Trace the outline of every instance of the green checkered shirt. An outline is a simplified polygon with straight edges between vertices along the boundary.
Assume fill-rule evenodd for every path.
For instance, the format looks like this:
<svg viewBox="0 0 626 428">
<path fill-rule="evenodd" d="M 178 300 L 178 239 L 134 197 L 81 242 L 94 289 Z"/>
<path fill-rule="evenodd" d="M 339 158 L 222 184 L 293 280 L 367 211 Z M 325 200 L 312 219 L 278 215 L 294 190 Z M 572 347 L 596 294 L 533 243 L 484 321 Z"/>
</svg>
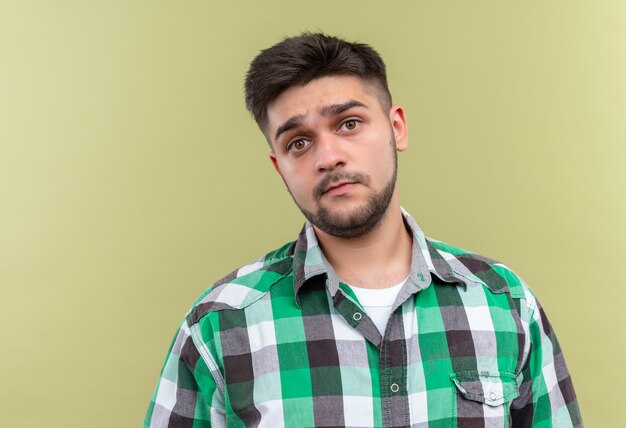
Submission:
<svg viewBox="0 0 626 428">
<path fill-rule="evenodd" d="M 583 426 L 575 394 L 559 344 L 542 308 L 525 283 L 503 264 L 425 237 L 416 222 L 403 210 L 405 222 L 413 234 L 412 269 L 395 302 L 385 332 L 382 336 L 347 285 L 341 283 L 324 257 L 310 223 L 306 224 L 297 240 L 228 275 L 206 291 L 188 313 L 171 346 L 144 422 L 144 427 L 253 427 L 456 427 L 504 427 L 508 426 L 559 427 Z"/>
</svg>

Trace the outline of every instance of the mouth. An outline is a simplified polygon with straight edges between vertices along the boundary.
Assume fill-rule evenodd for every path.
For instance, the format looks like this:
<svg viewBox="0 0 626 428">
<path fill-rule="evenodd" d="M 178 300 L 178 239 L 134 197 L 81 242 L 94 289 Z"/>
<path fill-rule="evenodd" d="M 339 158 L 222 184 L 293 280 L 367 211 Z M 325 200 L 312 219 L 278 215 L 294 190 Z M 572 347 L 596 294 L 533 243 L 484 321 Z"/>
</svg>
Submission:
<svg viewBox="0 0 626 428">
<path fill-rule="evenodd" d="M 331 184 L 321 193 L 324 195 L 332 195 L 336 196 L 344 194 L 351 190 L 354 186 L 359 183 L 355 181 L 340 181 Z"/>
<path fill-rule="evenodd" d="M 364 174 L 356 172 L 338 171 L 327 175 L 326 175 L 314 189 L 314 195 L 317 200 L 319 200 L 324 196 L 343 196 L 355 188 L 360 185 L 368 186 L 370 180 L 368 176 Z"/>
</svg>

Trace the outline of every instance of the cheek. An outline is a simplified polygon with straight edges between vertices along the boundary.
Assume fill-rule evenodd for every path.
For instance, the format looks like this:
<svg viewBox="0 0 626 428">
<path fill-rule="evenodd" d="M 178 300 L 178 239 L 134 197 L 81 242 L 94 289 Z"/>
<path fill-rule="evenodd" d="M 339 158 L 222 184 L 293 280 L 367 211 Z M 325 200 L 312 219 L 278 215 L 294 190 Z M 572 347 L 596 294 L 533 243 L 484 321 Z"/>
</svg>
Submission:
<svg viewBox="0 0 626 428">
<path fill-rule="evenodd" d="M 295 196 L 301 197 L 306 194 L 306 186 L 304 186 L 302 182 L 296 178 L 291 177 L 290 179 L 286 180 L 287 187 L 288 187 L 291 193 Z"/>
<path fill-rule="evenodd" d="M 294 175 L 290 173 L 290 171 L 281 167 L 280 172 L 280 176 L 283 182 L 289 191 L 292 195 L 299 192 L 300 185 L 298 182 L 297 178 L 294 178 Z"/>
<path fill-rule="evenodd" d="M 382 153 L 376 158 L 371 160 L 369 165 L 372 177 L 381 182 L 386 182 L 393 175 L 394 169 L 394 154 L 391 149 L 387 151 L 387 153 Z"/>
<path fill-rule="evenodd" d="M 306 186 L 305 184 L 307 179 L 305 175 L 302 171 L 297 168 L 295 168 L 293 164 L 284 164 L 279 162 L 281 176 L 292 192 L 297 191 Z"/>
</svg>

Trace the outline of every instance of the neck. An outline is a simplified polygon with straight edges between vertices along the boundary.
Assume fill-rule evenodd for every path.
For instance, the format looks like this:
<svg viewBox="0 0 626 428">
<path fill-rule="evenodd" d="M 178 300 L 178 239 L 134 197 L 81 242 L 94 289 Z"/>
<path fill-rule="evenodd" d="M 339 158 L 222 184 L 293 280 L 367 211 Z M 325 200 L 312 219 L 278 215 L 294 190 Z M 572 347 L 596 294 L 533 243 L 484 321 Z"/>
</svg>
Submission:
<svg viewBox="0 0 626 428">
<path fill-rule="evenodd" d="M 369 232 L 361 237 L 348 239 L 335 237 L 315 228 L 316 235 L 325 257 L 332 266 L 341 281 L 353 286 L 365 288 L 386 288 L 401 282 L 409 275 L 411 266 L 412 238 L 405 226 L 401 212 L 399 202 L 395 201 L 397 193 L 393 198 L 385 215 L 379 224 Z"/>
</svg>

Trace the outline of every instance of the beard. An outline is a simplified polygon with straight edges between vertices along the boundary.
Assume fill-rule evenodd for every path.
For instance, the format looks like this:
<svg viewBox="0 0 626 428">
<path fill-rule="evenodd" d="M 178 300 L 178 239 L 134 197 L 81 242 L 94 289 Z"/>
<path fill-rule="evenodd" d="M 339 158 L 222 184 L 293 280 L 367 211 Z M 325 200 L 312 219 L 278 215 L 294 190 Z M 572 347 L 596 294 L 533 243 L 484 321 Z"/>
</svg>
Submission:
<svg viewBox="0 0 626 428">
<path fill-rule="evenodd" d="M 359 173 L 352 173 L 340 170 L 328 173 L 314 189 L 314 198 L 318 208 L 317 212 L 311 212 L 302 207 L 296 199 L 292 197 L 300 210 L 308 221 L 321 230 L 333 236 L 346 239 L 357 238 L 366 234 L 376 227 L 383 219 L 386 213 L 395 188 L 397 176 L 397 158 L 395 138 L 392 138 L 391 144 L 393 155 L 393 174 L 382 190 L 370 196 L 364 204 L 348 213 L 333 212 L 321 204 L 321 197 L 330 184 L 342 180 L 347 180 L 368 186 L 370 182 L 369 176 Z"/>
</svg>

